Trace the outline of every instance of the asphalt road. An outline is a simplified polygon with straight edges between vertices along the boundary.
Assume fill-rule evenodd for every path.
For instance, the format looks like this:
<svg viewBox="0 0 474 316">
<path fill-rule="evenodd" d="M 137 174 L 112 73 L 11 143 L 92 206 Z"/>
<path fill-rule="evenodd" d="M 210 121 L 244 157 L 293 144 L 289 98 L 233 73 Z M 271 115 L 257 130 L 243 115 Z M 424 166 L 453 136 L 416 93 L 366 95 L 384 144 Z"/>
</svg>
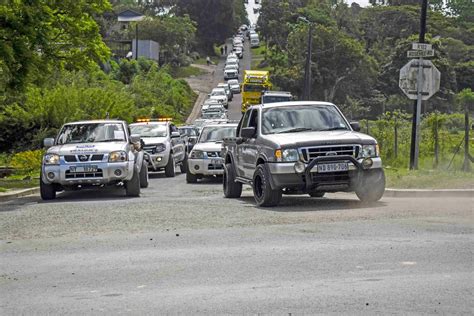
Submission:
<svg viewBox="0 0 474 316">
<path fill-rule="evenodd" d="M 194 185 L 186 184 L 184 175 L 179 174 L 174 178 L 165 178 L 163 174 L 152 175 L 149 189 L 143 189 L 141 198 L 125 198 L 123 188 L 60 193 L 55 201 L 44 202 L 36 195 L 0 204 L 0 315 L 41 314 L 276 314 L 473 314 L 473 301 L 473 198 L 383 198 L 379 203 L 361 204 L 353 194 L 329 194 L 324 199 L 301 196 L 284 197 L 280 207 L 269 209 L 255 207 L 251 191 L 246 188 L 241 199 L 224 199 L 220 182 L 207 180 Z M 231 115 L 241 116 L 237 95 L 230 108 Z"/>
</svg>

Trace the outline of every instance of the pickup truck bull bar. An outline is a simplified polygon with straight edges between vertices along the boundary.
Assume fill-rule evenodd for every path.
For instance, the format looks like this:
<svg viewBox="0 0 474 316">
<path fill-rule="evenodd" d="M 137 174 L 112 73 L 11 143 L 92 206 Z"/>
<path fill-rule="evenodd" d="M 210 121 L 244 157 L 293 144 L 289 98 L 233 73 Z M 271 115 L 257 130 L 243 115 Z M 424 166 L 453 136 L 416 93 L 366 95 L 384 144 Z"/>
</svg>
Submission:
<svg viewBox="0 0 474 316">
<path fill-rule="evenodd" d="M 362 170 L 363 168 L 361 164 L 352 156 L 348 155 L 341 155 L 337 156 L 327 156 L 317 157 L 311 160 L 311 161 L 307 166 L 304 173 L 305 177 L 306 185 L 306 189 L 309 191 L 314 184 L 313 179 L 311 175 L 311 171 L 316 164 L 323 162 L 329 162 L 348 161 L 352 162 L 356 167 L 358 170 Z"/>
</svg>

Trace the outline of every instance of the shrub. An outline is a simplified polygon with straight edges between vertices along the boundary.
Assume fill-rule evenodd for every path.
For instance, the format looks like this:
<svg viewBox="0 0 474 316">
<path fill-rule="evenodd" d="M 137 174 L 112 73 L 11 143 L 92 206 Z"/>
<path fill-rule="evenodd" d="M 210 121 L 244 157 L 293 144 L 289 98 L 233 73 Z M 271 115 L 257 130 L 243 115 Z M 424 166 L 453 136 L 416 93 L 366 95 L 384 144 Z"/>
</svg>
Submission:
<svg viewBox="0 0 474 316">
<path fill-rule="evenodd" d="M 37 172 L 41 169 L 42 159 L 44 152 L 43 150 L 34 150 L 30 151 L 26 151 L 17 153 L 13 155 L 10 165 L 15 168 L 19 170 L 17 173 L 26 173 Z"/>
</svg>

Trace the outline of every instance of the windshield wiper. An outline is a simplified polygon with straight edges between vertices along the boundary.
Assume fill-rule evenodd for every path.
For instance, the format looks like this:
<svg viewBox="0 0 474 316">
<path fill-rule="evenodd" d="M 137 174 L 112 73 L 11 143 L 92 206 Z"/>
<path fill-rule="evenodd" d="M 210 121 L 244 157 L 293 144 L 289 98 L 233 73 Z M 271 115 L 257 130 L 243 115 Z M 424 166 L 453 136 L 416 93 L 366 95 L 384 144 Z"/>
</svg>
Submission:
<svg viewBox="0 0 474 316">
<path fill-rule="evenodd" d="M 111 142 L 122 141 L 122 142 L 126 140 L 123 139 L 105 139 L 107 140 L 96 141 L 99 142 Z"/>
<path fill-rule="evenodd" d="M 334 127 L 325 129 L 317 130 L 319 131 L 327 131 L 342 130 L 349 130 L 345 127 Z"/>
<path fill-rule="evenodd" d="M 296 132 L 309 131 L 313 131 L 313 129 L 312 128 L 300 127 L 298 128 L 294 128 L 278 132 L 275 134 L 288 133 Z"/>
</svg>

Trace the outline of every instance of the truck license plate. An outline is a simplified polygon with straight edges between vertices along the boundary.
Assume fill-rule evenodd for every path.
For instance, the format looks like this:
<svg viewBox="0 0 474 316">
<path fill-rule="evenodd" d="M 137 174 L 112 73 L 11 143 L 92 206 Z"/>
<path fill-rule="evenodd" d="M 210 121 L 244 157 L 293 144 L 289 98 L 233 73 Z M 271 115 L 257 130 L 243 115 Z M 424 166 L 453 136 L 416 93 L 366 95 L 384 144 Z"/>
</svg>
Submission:
<svg viewBox="0 0 474 316">
<path fill-rule="evenodd" d="M 223 159 L 211 159 L 211 164 L 217 165 L 222 164 L 223 164 Z"/>
<path fill-rule="evenodd" d="M 74 173 L 91 172 L 97 172 L 97 168 L 98 169 L 97 165 L 86 165 L 82 166 L 71 166 L 70 168 L 70 172 Z"/>
<path fill-rule="evenodd" d="M 344 163 L 336 163 L 318 164 L 317 167 L 317 172 L 320 173 L 337 172 L 348 171 L 348 163 L 346 162 L 342 162 Z"/>
</svg>

